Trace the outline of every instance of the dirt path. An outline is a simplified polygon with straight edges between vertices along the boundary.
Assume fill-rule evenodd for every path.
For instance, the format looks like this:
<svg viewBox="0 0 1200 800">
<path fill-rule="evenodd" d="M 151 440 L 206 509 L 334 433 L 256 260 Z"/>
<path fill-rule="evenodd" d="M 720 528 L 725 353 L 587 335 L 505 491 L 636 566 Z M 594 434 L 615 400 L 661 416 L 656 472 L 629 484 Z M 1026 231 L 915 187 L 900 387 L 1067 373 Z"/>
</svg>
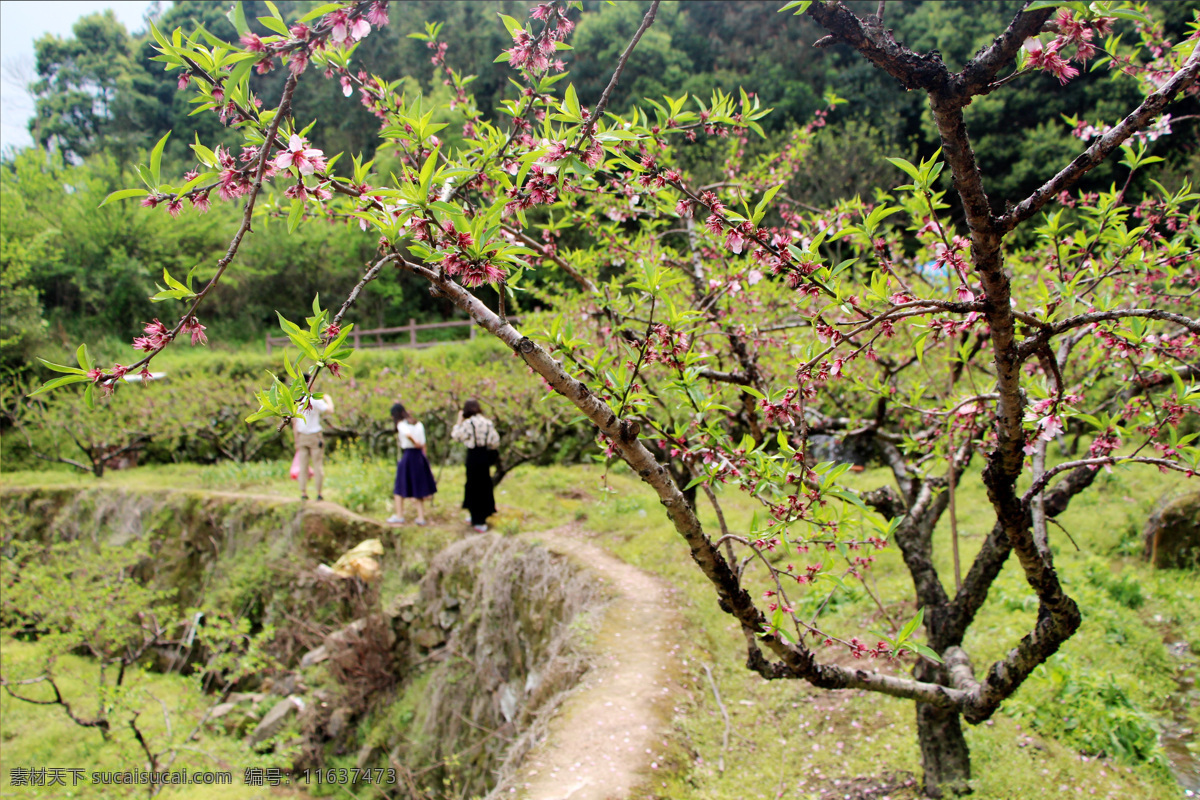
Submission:
<svg viewBox="0 0 1200 800">
<path fill-rule="evenodd" d="M 527 757 L 516 778 L 514 796 L 532 800 L 619 800 L 632 796 L 633 790 L 650 780 L 663 759 L 676 694 L 682 622 L 669 586 L 586 541 L 579 529 L 569 526 L 525 537 L 578 560 L 606 582 L 615 596 L 604 612 L 593 642 L 596 663 L 550 721 L 548 735 Z"/>
</svg>

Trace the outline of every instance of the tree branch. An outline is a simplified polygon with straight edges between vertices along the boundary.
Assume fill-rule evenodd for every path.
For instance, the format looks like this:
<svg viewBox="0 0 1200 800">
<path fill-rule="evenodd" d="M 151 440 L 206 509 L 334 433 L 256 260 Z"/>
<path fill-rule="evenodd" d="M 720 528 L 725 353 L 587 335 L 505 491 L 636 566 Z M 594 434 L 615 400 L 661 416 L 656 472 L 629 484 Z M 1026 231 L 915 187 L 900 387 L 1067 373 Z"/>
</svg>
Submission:
<svg viewBox="0 0 1200 800">
<path fill-rule="evenodd" d="M 839 40 L 851 46 L 876 66 L 901 82 L 905 89 L 928 89 L 945 84 L 949 74 L 938 53 L 918 54 L 897 43 L 890 32 L 883 29 L 880 19 L 859 19 L 849 8 L 839 3 L 814 2 L 808 9 L 807 14 Z"/>
<path fill-rule="evenodd" d="M 998 220 L 998 226 L 1002 232 L 1011 231 L 1022 222 L 1030 218 L 1059 193 L 1068 189 L 1162 111 L 1182 91 L 1192 85 L 1200 74 L 1200 47 L 1196 47 L 1181 70 L 1169 79 L 1158 91 L 1151 94 L 1137 108 L 1057 174 Z"/>
<path fill-rule="evenodd" d="M 606 107 L 630 56 L 642 36 L 654 21 L 661 0 L 653 0 L 638 29 L 622 54 L 619 59 L 617 65 L 594 110 L 588 117 L 574 150 L 578 151 L 582 144 L 591 137 L 597 122 L 603 114 Z"/>
<path fill-rule="evenodd" d="M 500 318 L 470 292 L 429 266 L 400 260 L 400 267 L 429 281 L 441 296 L 448 298 L 486 330 L 509 346 L 558 393 L 569 400 L 607 437 L 623 460 L 656 492 L 674 526 L 689 547 L 693 559 L 714 586 L 722 609 L 736 618 L 744 630 L 761 631 L 769 629 L 766 618 L 747 591 L 740 586 L 735 571 L 704 532 L 696 513 L 667 471 L 639 441 L 641 426 L 635 421 L 622 419 L 584 384 L 569 374 L 547 351 Z M 959 706 L 967 698 L 956 690 L 935 684 L 817 662 L 812 652 L 801 642 L 788 642 L 775 635 L 761 636 L 761 642 L 781 660 L 780 665 L 768 665 L 774 677 L 801 678 L 821 688 L 836 689 L 860 688 L 946 707 Z"/>
<path fill-rule="evenodd" d="M 992 90 L 991 83 L 1000 70 L 1012 63 L 1024 42 L 1038 33 L 1055 12 L 1054 8 L 1045 8 L 1032 11 L 1025 11 L 1030 3 L 1026 2 L 1024 7 L 1014 18 L 1004 32 L 999 35 L 988 48 L 979 53 L 973 60 L 966 65 L 958 76 L 963 91 L 969 96 L 985 94 Z"/>
<path fill-rule="evenodd" d="M 1104 321 L 1118 320 L 1124 318 L 1145 318 L 1176 323 L 1194 334 L 1200 335 L 1200 320 L 1195 320 L 1182 315 L 1158 309 L 1149 309 L 1135 308 L 1095 312 L 1074 316 L 1046 325 L 1019 345 L 1020 358 L 1025 359 L 1045 345 L 1050 338 L 1071 329 Z"/>
</svg>

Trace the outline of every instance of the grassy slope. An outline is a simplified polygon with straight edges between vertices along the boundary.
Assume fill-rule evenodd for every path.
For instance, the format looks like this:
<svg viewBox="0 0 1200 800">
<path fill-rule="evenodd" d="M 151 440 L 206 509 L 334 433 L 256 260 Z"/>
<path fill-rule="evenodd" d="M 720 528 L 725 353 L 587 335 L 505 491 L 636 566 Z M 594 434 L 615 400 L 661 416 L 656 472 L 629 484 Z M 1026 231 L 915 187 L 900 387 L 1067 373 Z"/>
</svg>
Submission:
<svg viewBox="0 0 1200 800">
<path fill-rule="evenodd" d="M 743 668 L 744 644 L 649 493 L 618 468 L 604 477 L 599 467 L 517 469 L 497 490 L 500 530 L 534 530 L 580 519 L 604 547 L 677 585 L 685 614 L 696 630 L 693 649 L 681 656 L 689 684 L 677 721 L 678 735 L 654 779 L 661 796 L 675 798 L 807 797 L 824 790 L 849 790 L 846 782 L 861 776 L 892 777 L 894 799 L 913 795 L 904 780 L 920 773 L 910 703 L 874 695 L 820 692 L 797 682 L 766 683 Z M 1112 694 L 1100 696 L 1097 688 L 1110 685 L 1136 711 L 1159 712 L 1174 683 L 1162 638 L 1185 639 L 1200 650 L 1200 604 L 1196 574 L 1151 571 L 1135 557 L 1136 535 L 1157 496 L 1184 483 L 1148 470 L 1131 468 L 1100 476 L 1096 489 L 1078 500 L 1061 520 L 1081 549 L 1078 553 L 1059 531 L 1050 532 L 1064 581 L 1084 608 L 1084 626 L 1049 666 L 1041 669 L 992 721 L 968 730 L 976 779 L 976 797 L 1015 800 L 1074 790 L 1082 796 L 1168 798 L 1180 794 L 1163 767 L 1080 756 L 1081 729 L 1105 732 Z M 182 466 L 112 473 L 104 481 L 122 485 L 161 485 L 294 495 L 296 484 L 286 479 L 284 463 L 207 467 Z M 1036 609 L 1030 592 L 1010 561 L 967 641 L 979 669 L 1028 630 Z M 330 464 L 326 498 L 371 515 L 385 514 L 390 490 L 389 466 L 345 455 Z M 913 614 L 910 583 L 894 550 L 877 562 L 874 579 L 889 615 L 902 621 Z M 962 545 L 967 563 L 990 525 L 978 481 L 966 481 L 958 500 Z M 848 636 L 883 627 L 876 607 L 863 595 L 833 601 L 822 618 Z M 434 519 L 447 526 L 456 525 L 461 467 L 445 469 Z M 753 509 L 742 495 L 726 490 L 721 497 L 732 530 L 746 530 Z M 8 485 L 89 482 L 91 478 L 44 472 L 6 474 Z M 724 724 L 705 671 L 709 663 L 732 723 L 727 750 L 722 747 Z M 952 575 L 946 525 L 938 529 L 936 555 L 943 577 Z M 855 478 L 864 488 L 887 482 L 883 471 L 870 471 Z M 715 518 L 705 504 L 702 515 L 715 530 Z M 12 758 L 30 758 L 20 749 Z"/>
<path fill-rule="evenodd" d="M 3 721 L 0 749 L 0 769 L 3 773 L 3 796 L 38 798 L 118 798 L 146 796 L 145 787 L 117 787 L 84 783 L 73 787 L 71 773 L 64 774 L 66 786 L 36 787 L 10 785 L 13 767 L 40 767 L 85 768 L 84 779 L 93 771 L 145 770 L 146 762 L 130 729 L 117 728 L 106 743 L 98 732 L 75 726 L 58 707 L 29 705 L 4 694 L 0 696 L 0 717 Z M 169 787 L 157 796 L 169 800 L 201 800 L 217 796 L 231 800 L 302 796 L 297 792 L 246 786 L 242 783 L 245 766 L 268 766 L 268 761 L 251 762 L 239 740 L 205 734 L 179 755 L 171 770 L 230 771 L 234 785 Z M 128 681 L 139 688 L 130 701 L 140 712 L 138 724 L 151 745 L 166 740 L 167 725 L 160 700 L 170 711 L 170 724 L 176 736 L 191 729 L 202 717 L 207 704 L 195 690 L 193 681 L 178 676 L 147 673 Z M 86 698 L 73 709 L 84 717 L 93 711 L 86 687 L 93 684 L 94 661 L 68 655 L 59 659 L 54 670 L 64 698 Z M 2 647 L 5 678 L 18 679 L 41 672 L 41 652 L 37 645 L 6 639 Z M 35 698 L 52 697 L 44 686 L 21 687 L 20 693 Z"/>
</svg>

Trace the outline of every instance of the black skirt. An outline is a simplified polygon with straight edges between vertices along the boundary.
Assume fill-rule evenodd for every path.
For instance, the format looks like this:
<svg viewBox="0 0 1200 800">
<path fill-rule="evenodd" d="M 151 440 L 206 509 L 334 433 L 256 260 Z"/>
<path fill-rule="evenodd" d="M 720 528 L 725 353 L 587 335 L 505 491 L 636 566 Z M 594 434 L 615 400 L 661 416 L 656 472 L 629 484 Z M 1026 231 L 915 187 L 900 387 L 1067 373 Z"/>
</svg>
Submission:
<svg viewBox="0 0 1200 800">
<path fill-rule="evenodd" d="M 477 447 L 467 449 L 466 460 L 466 480 L 464 494 L 463 508 L 470 511 L 472 525 L 484 525 L 488 517 L 496 512 L 490 469 L 492 461 L 492 451 L 485 447 Z"/>
</svg>

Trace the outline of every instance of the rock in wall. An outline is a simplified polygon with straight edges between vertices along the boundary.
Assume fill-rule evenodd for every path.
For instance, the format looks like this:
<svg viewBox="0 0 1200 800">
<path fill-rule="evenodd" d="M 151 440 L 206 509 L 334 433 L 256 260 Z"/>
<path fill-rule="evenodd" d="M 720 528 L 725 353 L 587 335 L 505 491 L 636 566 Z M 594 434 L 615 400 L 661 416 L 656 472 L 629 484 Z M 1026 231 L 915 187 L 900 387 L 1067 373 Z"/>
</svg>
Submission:
<svg viewBox="0 0 1200 800">
<path fill-rule="evenodd" d="M 1145 555 L 1157 568 L 1200 568 L 1200 491 L 1193 491 L 1169 501 L 1149 519 L 1145 531 Z"/>
</svg>

